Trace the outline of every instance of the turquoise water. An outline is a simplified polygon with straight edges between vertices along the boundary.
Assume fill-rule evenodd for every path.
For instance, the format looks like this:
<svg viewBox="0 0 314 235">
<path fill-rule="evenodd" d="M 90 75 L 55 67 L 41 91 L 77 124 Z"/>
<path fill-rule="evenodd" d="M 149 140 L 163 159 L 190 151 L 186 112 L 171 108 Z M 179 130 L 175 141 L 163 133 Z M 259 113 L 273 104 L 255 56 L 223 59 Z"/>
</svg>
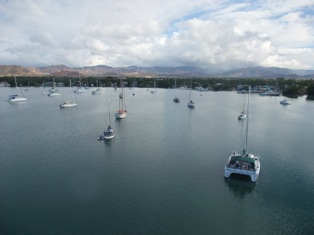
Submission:
<svg viewBox="0 0 314 235">
<path fill-rule="evenodd" d="M 24 94 L 28 99 L 28 103 L 10 104 L 6 98 L 15 90 L 8 88 L 0 88 L 0 234 L 203 234 L 314 234 L 314 168 L 313 129 L 314 102 L 306 101 L 304 96 L 291 101 L 290 107 L 278 104 L 282 97 L 263 97 L 251 94 L 251 103 L 248 151 L 261 155 L 261 172 L 257 184 L 238 178 L 225 180 L 223 169 L 225 162 L 233 150 L 241 151 L 244 145 L 244 122 L 238 121 L 237 117 L 243 106 L 243 95 L 235 92 L 192 92 L 196 107 L 192 110 L 187 108 L 188 90 L 177 90 L 176 94 L 181 100 L 180 104 L 173 103 L 174 89 L 157 89 L 155 95 L 141 88 L 125 89 L 125 93 L 128 115 L 126 119 L 118 121 L 114 120 L 114 113 L 118 108 L 118 92 L 103 87 L 101 96 L 91 96 L 91 90 L 77 96 L 79 107 L 62 110 L 57 106 L 70 97 L 70 89 L 60 88 L 61 97 L 52 97 L 42 94 L 43 88 L 32 88 Z M 100 142 L 96 140 L 107 125 L 107 95 L 110 91 L 112 124 L 116 130 L 116 139 L 111 142 Z"/>
</svg>

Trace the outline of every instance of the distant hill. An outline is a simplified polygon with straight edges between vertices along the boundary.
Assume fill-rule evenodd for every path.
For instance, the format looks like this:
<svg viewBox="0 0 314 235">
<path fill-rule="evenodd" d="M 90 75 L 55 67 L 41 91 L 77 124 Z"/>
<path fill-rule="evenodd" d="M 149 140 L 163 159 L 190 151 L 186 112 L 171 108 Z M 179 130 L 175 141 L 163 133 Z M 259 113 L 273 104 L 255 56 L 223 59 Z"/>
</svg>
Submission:
<svg viewBox="0 0 314 235">
<path fill-rule="evenodd" d="M 0 65 L 0 76 L 42 76 L 47 75 L 39 69 L 32 67 L 26 67 L 14 65 Z"/>
<path fill-rule="evenodd" d="M 285 68 L 273 67 L 252 67 L 233 70 L 226 72 L 217 74 L 211 73 L 201 68 L 193 66 L 163 67 L 158 66 L 148 67 L 133 66 L 123 67 L 112 67 L 105 65 L 89 66 L 85 67 L 71 68 L 65 65 L 55 65 L 37 68 L 31 67 L 26 67 L 14 65 L 0 65 L 0 76 L 44 76 L 67 77 L 92 76 L 97 77 L 105 76 L 122 77 L 120 76 L 129 77 L 176 77 L 180 78 L 199 77 L 211 77 L 234 78 L 276 78 L 280 77 L 298 79 L 304 78 L 307 79 L 314 79 L 314 70 L 293 70 Z"/>
<path fill-rule="evenodd" d="M 223 73 L 217 76 L 219 76 L 219 77 L 240 78 L 279 78 L 277 77 L 293 78 L 297 79 L 298 78 L 302 78 L 302 75 L 307 75 L 314 74 L 314 71 L 309 70 L 308 69 L 306 73 L 305 70 L 301 75 L 300 71 L 302 70 L 299 70 L 299 74 L 297 74 L 297 71 L 285 68 L 273 67 L 263 67 L 260 66 L 256 67 L 252 67 L 240 69 L 235 70 Z"/>
</svg>

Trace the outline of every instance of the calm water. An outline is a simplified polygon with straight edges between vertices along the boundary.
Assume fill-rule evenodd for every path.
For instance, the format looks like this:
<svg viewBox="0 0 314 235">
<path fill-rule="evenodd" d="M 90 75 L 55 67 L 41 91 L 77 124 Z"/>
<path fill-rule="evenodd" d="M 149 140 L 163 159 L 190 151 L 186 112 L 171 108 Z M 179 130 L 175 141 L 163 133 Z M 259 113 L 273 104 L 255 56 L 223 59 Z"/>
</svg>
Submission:
<svg viewBox="0 0 314 235">
<path fill-rule="evenodd" d="M 125 90 L 128 117 L 118 122 L 112 118 L 118 106 L 118 93 L 110 89 L 112 121 L 116 131 L 115 141 L 108 143 L 96 141 L 107 124 L 107 89 L 103 87 L 101 96 L 92 96 L 90 91 L 78 96 L 79 107 L 62 110 L 57 106 L 70 97 L 70 90 L 66 88 L 61 89 L 62 97 L 52 97 L 41 94 L 44 88 L 32 88 L 25 93 L 28 103 L 11 104 L 6 101 L 9 94 L 14 93 L 12 88 L 0 88 L 0 235 L 23 234 L 161 234 L 314 234 L 314 166 L 313 129 L 314 102 L 306 101 L 304 97 L 293 100 L 291 105 L 285 107 L 278 104 L 282 97 L 263 97 L 256 95 L 251 96 L 250 128 L 248 152 L 261 154 L 261 173 L 256 184 L 240 179 L 224 180 L 223 167 L 232 150 L 242 151 L 244 123 L 236 119 L 242 108 L 244 96 L 233 92 L 194 92 L 192 96 L 197 106 L 193 111 L 187 108 L 188 90 L 177 90 L 175 94 L 181 98 L 181 104 L 173 103 L 174 90 L 157 88 L 157 93 L 152 94 L 144 89 Z"/>
</svg>

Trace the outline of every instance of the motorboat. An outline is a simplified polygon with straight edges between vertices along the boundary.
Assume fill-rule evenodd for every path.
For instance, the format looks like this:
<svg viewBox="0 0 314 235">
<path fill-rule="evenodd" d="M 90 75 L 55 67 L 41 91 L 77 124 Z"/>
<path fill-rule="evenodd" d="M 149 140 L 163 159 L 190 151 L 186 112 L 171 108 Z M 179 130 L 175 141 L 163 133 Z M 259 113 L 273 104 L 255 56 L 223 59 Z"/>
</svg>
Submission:
<svg viewBox="0 0 314 235">
<path fill-rule="evenodd" d="M 71 101 L 66 101 L 58 106 L 61 108 L 65 108 L 76 107 L 77 105 L 78 104 Z"/>
<path fill-rule="evenodd" d="M 291 103 L 286 99 L 284 99 L 280 101 L 280 104 L 285 105 L 290 105 Z"/>
</svg>

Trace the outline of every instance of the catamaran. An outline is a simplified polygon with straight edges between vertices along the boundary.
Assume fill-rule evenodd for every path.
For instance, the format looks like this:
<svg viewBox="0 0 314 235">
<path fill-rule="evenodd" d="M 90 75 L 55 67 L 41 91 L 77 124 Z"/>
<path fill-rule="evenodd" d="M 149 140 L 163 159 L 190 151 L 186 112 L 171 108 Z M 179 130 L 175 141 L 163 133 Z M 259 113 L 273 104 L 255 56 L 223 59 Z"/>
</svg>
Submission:
<svg viewBox="0 0 314 235">
<path fill-rule="evenodd" d="M 224 167 L 224 176 L 227 178 L 232 174 L 246 175 L 250 176 L 251 180 L 251 181 L 256 182 L 258 178 L 260 171 L 261 166 L 260 162 L 260 158 L 258 155 L 250 154 L 252 153 L 247 153 L 248 133 L 249 121 L 249 104 L 250 88 L 249 86 L 249 91 L 247 109 L 246 127 L 245 134 L 245 145 L 243 150 L 241 154 L 235 151 L 232 153 Z"/>
</svg>

